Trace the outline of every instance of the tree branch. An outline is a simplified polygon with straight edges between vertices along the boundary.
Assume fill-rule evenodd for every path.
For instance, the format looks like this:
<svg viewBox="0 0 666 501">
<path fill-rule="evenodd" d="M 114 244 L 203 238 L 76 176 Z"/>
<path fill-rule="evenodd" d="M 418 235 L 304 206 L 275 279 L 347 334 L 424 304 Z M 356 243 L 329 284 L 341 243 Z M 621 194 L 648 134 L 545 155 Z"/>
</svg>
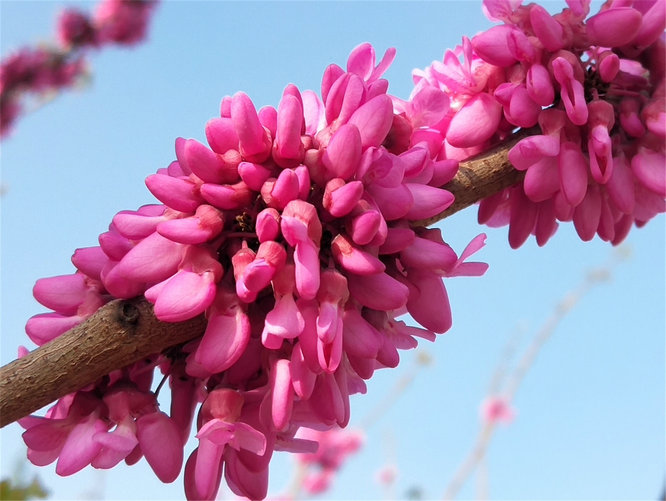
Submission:
<svg viewBox="0 0 666 501">
<path fill-rule="evenodd" d="M 23 357 L 0 368 L 0 428 L 35 411 L 59 398 L 84 387 L 116 369 L 122 368 L 152 354 L 159 353 L 167 348 L 190 340 L 205 333 L 206 319 L 201 315 L 182 323 L 163 323 L 154 317 L 152 305 L 142 298 L 130 300 L 114 300 L 102 307 L 84 322 Z"/>
<path fill-rule="evenodd" d="M 143 297 L 130 300 L 114 300 L 103 307 L 81 324 L 23 357 L 0 368 L 0 428 L 15 421 L 66 395 L 90 384 L 109 373 L 173 346 L 201 336 L 205 332 L 206 320 L 202 315 L 182 323 L 163 323 L 155 318 L 151 305 Z M 508 150 L 530 130 L 515 135 L 505 142 L 483 154 L 460 163 L 459 173 L 444 187 L 455 195 L 455 203 L 437 216 L 415 223 L 426 226 L 449 216 L 520 181 L 523 174 L 512 167 L 508 160 Z"/>
</svg>

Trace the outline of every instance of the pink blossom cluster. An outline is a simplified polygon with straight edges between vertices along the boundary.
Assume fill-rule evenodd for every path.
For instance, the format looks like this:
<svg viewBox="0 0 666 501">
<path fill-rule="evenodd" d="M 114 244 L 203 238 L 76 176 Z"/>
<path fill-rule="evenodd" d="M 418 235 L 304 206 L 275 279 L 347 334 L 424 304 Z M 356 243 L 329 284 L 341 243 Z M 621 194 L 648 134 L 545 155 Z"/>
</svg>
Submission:
<svg viewBox="0 0 666 501">
<path fill-rule="evenodd" d="M 317 451 L 312 453 L 297 454 L 296 459 L 305 470 L 302 487 L 308 494 L 313 495 L 319 494 L 329 489 L 335 476 L 349 456 L 358 451 L 364 442 L 364 434 L 359 431 L 334 428 L 324 431 L 320 431 L 304 428 L 297 434 L 301 438 L 306 438 L 319 444 Z"/>
<path fill-rule="evenodd" d="M 274 450 L 315 453 L 316 442 L 296 435 L 300 428 L 320 430 L 346 426 L 350 418 L 349 395 L 362 392 L 375 370 L 399 364 L 398 350 L 416 347 L 418 337 L 431 340 L 451 327 L 451 313 L 443 277 L 483 275 L 488 265 L 465 261 L 484 244 L 485 235 L 476 236 L 459 257 L 443 240 L 440 230 L 420 227 L 413 223 L 438 214 L 453 202 L 452 193 L 440 188 L 457 173 L 457 160 L 439 159 L 439 148 L 418 136 L 421 125 L 448 112 L 448 101 L 441 90 L 425 91 L 406 103 L 387 95 L 388 82 L 382 76 L 396 53 L 391 48 L 377 64 L 374 48 L 364 43 L 351 52 L 346 70 L 332 63 L 324 72 L 320 95 L 287 85 L 278 106 L 257 110 L 248 96 L 241 92 L 222 100 L 220 114 L 205 125 L 206 144 L 194 139 L 176 139 L 176 160 L 145 180 L 149 189 L 161 203 L 118 213 L 96 247 L 78 249 L 72 257 L 77 273 L 38 281 L 33 291 L 36 299 L 54 312 L 34 316 L 25 327 L 29 336 L 38 345 L 50 341 L 89 316 L 110 299 L 143 296 L 153 304 L 157 319 L 174 323 L 204 314 L 208 324 L 202 337 L 114 373 L 57 403 L 47 416 L 23 419 L 30 460 L 40 465 L 57 460 L 56 471 L 66 476 L 88 465 L 105 469 L 124 459 L 130 465 L 143 455 L 163 482 L 175 479 L 195 414 L 197 446 L 185 464 L 185 492 L 189 499 L 214 499 L 223 475 L 234 493 L 256 499 L 266 496 L 269 463 Z M 172 401 L 169 415 L 159 410 L 150 383 L 155 366 L 168 378 Z M 397 318 L 408 312 L 421 327 L 412 326 Z M 56 430 L 57 440 L 49 439 L 49 430 Z M 326 458 L 325 446 L 315 457 Z"/>
<path fill-rule="evenodd" d="M 85 57 L 85 50 L 92 47 L 97 48 L 111 44 L 132 45 L 142 41 L 145 37 L 150 16 L 158 0 L 102 0 L 91 15 L 74 8 L 65 9 L 60 15 L 57 22 L 57 45 L 52 47 L 44 46 L 22 48 L 5 58 L 0 65 L 0 137 L 5 136 L 20 113 L 22 96 L 27 93 L 42 95 L 48 92 L 55 92 L 74 85 L 86 70 Z"/>
<path fill-rule="evenodd" d="M 537 128 L 510 150 L 509 161 L 525 174 L 523 182 L 480 202 L 478 221 L 493 226 L 509 225 L 509 243 L 516 249 L 533 233 L 541 246 L 555 233 L 559 222 L 572 221 L 582 240 L 590 240 L 596 235 L 615 244 L 623 240 L 634 223 L 639 227 L 666 208 L 666 108 L 664 76 L 666 11 L 662 0 L 607 0 L 596 14 L 588 18 L 591 0 L 567 0 L 568 7 L 553 16 L 538 4 L 521 5 L 521 0 L 484 0 L 484 10 L 491 20 L 504 22 L 471 38 L 423 71 L 414 71 L 414 97 L 435 89 L 444 91 L 450 102 L 450 112 L 419 132 L 435 144 L 445 141 L 440 158 L 462 159 L 482 151 L 519 129 Z"/>
</svg>

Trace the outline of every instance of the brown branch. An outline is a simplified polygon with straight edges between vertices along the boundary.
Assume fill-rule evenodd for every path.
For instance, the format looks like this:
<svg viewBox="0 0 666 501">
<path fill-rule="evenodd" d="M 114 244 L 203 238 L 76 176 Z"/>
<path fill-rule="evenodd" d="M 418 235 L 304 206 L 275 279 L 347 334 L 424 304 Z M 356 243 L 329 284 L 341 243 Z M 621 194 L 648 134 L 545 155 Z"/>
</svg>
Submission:
<svg viewBox="0 0 666 501">
<path fill-rule="evenodd" d="M 428 226 L 445 218 L 521 181 L 524 177 L 524 172 L 516 170 L 508 160 L 508 151 L 520 140 L 530 135 L 538 133 L 538 128 L 520 131 L 488 151 L 459 163 L 459 170 L 453 180 L 442 187 L 454 194 L 455 200 L 453 204 L 440 214 L 427 219 L 416 222 L 415 225 Z"/>
<path fill-rule="evenodd" d="M 207 324 L 203 315 L 182 323 L 162 323 L 154 317 L 151 305 L 144 299 L 116 300 L 107 304 L 83 323 L 18 360 L 0 368 L 0 428 L 33 412 L 63 396 L 88 385 L 112 371 L 129 365 L 143 358 L 202 335 Z M 444 187 L 453 193 L 456 199 L 453 205 L 437 216 L 415 223 L 419 225 L 429 225 L 471 205 L 522 180 L 522 173 L 514 169 L 508 161 L 508 150 L 530 130 L 517 135 L 488 152 L 460 163 L 460 170 L 454 179 Z"/>
<path fill-rule="evenodd" d="M 116 369 L 126 366 L 174 345 L 180 344 L 203 334 L 206 322 L 203 316 L 179 323 L 162 323 L 155 318 L 152 307 L 145 299 L 138 298 L 131 300 L 115 300 L 102 307 L 86 321 L 23 357 L 0 368 L 0 428 L 35 411 L 59 398 L 84 387 Z"/>
</svg>

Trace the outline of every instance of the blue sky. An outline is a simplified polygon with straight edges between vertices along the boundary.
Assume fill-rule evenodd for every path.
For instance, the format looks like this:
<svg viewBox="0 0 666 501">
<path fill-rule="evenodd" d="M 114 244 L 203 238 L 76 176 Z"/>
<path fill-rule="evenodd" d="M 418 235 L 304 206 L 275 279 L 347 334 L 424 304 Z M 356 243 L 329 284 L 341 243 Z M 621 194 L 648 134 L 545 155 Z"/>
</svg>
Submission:
<svg viewBox="0 0 666 501">
<path fill-rule="evenodd" d="M 220 98 L 244 89 L 258 106 L 277 103 L 286 83 L 318 90 L 323 69 L 333 61 L 343 66 L 352 47 L 369 40 L 380 53 L 390 46 L 397 47 L 397 59 L 387 73 L 390 93 L 405 98 L 411 89 L 411 69 L 425 67 L 462 39 L 490 26 L 476 1 L 332 2 L 220 2 L 166 1 L 156 11 L 148 42 L 130 50 L 110 48 L 91 55 L 92 84 L 64 94 L 18 122 L 15 132 L 1 146 L 2 181 L 8 190 L 1 200 L 1 362 L 11 362 L 20 343 L 30 346 L 23 330 L 26 319 L 43 309 L 32 299 L 31 288 L 37 278 L 73 272 L 69 259 L 75 248 L 94 245 L 115 212 L 153 202 L 142 180 L 174 159 L 173 140 L 179 136 L 204 139 L 204 123 L 218 113 Z M 633 254 L 615 269 L 611 281 L 589 292 L 568 316 L 545 347 L 516 395 L 517 420 L 497 432 L 487 459 L 489 494 L 494 499 L 655 499 L 664 481 L 665 221 L 663 214 L 644 228 L 633 230 L 626 242 Z M 400 497 L 415 486 L 428 498 L 439 498 L 478 432 L 478 407 L 505 344 L 517 329 L 522 331 L 523 348 L 563 295 L 578 284 L 587 271 L 606 262 L 614 249 L 602 241 L 580 242 L 572 227 L 564 225 L 544 249 L 530 240 L 519 250 L 510 250 L 505 229 L 480 228 L 473 208 L 440 223 L 446 240 L 459 252 L 479 231 L 488 233 L 487 246 L 477 255 L 491 265 L 484 278 L 458 278 L 447 281 L 454 317 L 454 327 L 434 343 L 421 344 L 434 363 L 419 370 L 412 384 L 368 430 L 364 448 L 348 462 L 327 497 L 335 499 L 382 499 L 383 493 L 373 476 L 391 455 L 400 470 L 394 494 Z M 103 472 L 88 469 L 70 478 L 56 477 L 52 467 L 24 466 L 28 477 L 37 471 L 56 499 L 181 499 L 182 481 L 163 486 L 144 463 Z M 14 47 L 50 38 L 60 2 L 0 1 L 0 43 L 3 56 Z M 399 369 L 376 373 L 366 395 L 353 398 L 351 426 L 360 425 L 411 368 L 415 354 L 405 352 Z M 0 477 L 12 473 L 24 452 L 17 424 L 1 430 Z M 288 483 L 291 459 L 278 455 L 272 471 L 270 492 L 277 495 Z M 473 480 L 461 493 L 462 498 L 474 497 Z M 549 8 L 559 10 L 565 2 L 549 2 Z M 84 9 L 94 4 L 77 2 Z"/>
</svg>

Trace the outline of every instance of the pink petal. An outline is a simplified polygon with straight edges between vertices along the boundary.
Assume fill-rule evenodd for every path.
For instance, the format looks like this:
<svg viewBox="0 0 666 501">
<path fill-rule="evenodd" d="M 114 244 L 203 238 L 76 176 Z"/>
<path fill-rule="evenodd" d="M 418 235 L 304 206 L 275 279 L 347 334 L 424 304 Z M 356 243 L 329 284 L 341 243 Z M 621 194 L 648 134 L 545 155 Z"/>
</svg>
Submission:
<svg viewBox="0 0 666 501">
<path fill-rule="evenodd" d="M 545 157 L 544 159 L 535 163 L 527 170 L 523 184 L 525 193 L 530 200 L 534 202 L 540 202 L 548 199 L 555 195 L 560 189 L 560 180 L 558 168 L 557 158 L 549 157 Z"/>
<path fill-rule="evenodd" d="M 349 179 L 356 171 L 360 161 L 362 150 L 362 145 L 361 134 L 356 126 L 350 123 L 341 126 L 333 135 L 327 147 L 324 151 L 322 158 L 322 162 L 333 177 L 341 178 L 345 180 Z"/>
<path fill-rule="evenodd" d="M 63 476 L 67 476 L 75 473 L 79 471 L 89 464 L 100 450 L 102 446 L 93 439 L 95 433 L 106 431 L 107 426 L 92 413 L 86 420 L 81 422 L 72 428 L 66 440 L 60 453 L 58 461 L 56 465 L 56 474 Z"/>
<path fill-rule="evenodd" d="M 271 407 L 273 424 L 277 430 L 282 430 L 286 428 L 290 421 L 294 394 L 290 374 L 290 361 L 287 359 L 278 359 L 272 367 L 271 377 L 272 393 Z M 258 449 L 255 445 L 253 452 L 263 454 L 264 450 Z M 262 434 L 264 441 L 263 445 L 265 449 L 265 439 Z"/>
<path fill-rule="evenodd" d="M 548 51 L 553 52 L 563 48 L 565 44 L 564 34 L 564 30 L 561 24 L 547 12 L 545 8 L 541 7 L 540 5 L 532 4 L 529 13 L 529 17 L 531 25 L 537 37 Z"/>
<path fill-rule="evenodd" d="M 213 301 L 216 293 L 215 277 L 213 272 L 197 273 L 180 270 L 161 288 L 154 303 L 154 314 L 160 320 L 166 322 L 180 322 L 194 317 L 204 312 Z M 145 293 L 146 297 L 150 297 L 150 288 Z"/>
<path fill-rule="evenodd" d="M 33 288 L 33 294 L 36 300 L 43 305 L 64 315 L 75 315 L 79 306 L 83 303 L 86 294 L 88 290 L 84 275 L 80 273 L 39 279 Z"/>
<path fill-rule="evenodd" d="M 407 287 L 386 273 L 377 273 L 379 274 L 366 276 L 350 275 L 348 278 L 348 283 L 350 294 L 363 305 L 373 309 L 384 311 L 389 311 L 400 308 L 406 304 L 409 295 L 409 291 Z"/>
<path fill-rule="evenodd" d="M 624 45 L 632 41 L 641 28 L 642 16 L 640 12 L 631 7 L 611 7 L 600 12 L 586 20 L 587 33 L 591 44 L 606 47 L 616 47 Z"/>
<path fill-rule="evenodd" d="M 662 153 L 644 151 L 637 154 L 632 158 L 631 167 L 633 173 L 643 186 L 656 193 L 662 197 L 666 197 L 666 158 Z"/>
<path fill-rule="evenodd" d="M 26 332 L 29 338 L 36 344 L 40 346 L 54 339 L 82 322 L 84 318 L 78 315 L 70 316 L 64 316 L 58 313 L 45 313 L 33 316 L 26 322 Z"/>
<path fill-rule="evenodd" d="M 195 354 L 194 360 L 212 373 L 218 373 L 228 368 L 238 360 L 247 346 L 250 338 L 250 322 L 248 316 L 237 306 L 234 311 L 226 312 L 215 311 L 209 315 L 207 327 Z"/>
<path fill-rule="evenodd" d="M 361 138 L 361 144 L 363 148 L 373 146 L 378 147 L 383 142 L 391 127 L 393 114 L 392 100 L 387 95 L 383 94 L 375 97 L 356 110 L 349 119 L 348 123 L 356 126 L 360 132 Z"/>
<path fill-rule="evenodd" d="M 239 149 L 244 159 L 253 162 L 263 162 L 269 156 L 272 143 L 266 132 L 260 122 L 255 108 L 250 98 L 244 92 L 238 92 L 232 97 L 231 106 L 231 117 L 237 134 L 239 139 Z"/>
<path fill-rule="evenodd" d="M 410 220 L 419 220 L 428 218 L 436 215 L 442 212 L 452 204 L 454 200 L 453 194 L 446 190 L 431 186 L 412 183 L 406 183 L 405 185 L 412 195 L 413 203 L 405 217 Z"/>
<path fill-rule="evenodd" d="M 452 323 L 451 312 L 447 292 L 441 277 L 424 270 L 410 270 L 408 276 L 408 280 L 414 284 L 418 290 L 418 294 L 410 294 L 407 304 L 407 309 L 417 322 L 429 330 L 439 333 L 445 332 L 451 327 Z"/>
<path fill-rule="evenodd" d="M 600 191 L 597 185 L 592 184 L 583 201 L 575 209 L 573 217 L 574 226 L 578 234 L 583 241 L 590 241 L 594 236 L 600 223 L 602 201 Z"/>
<path fill-rule="evenodd" d="M 635 193 L 633 175 L 625 157 L 623 155 L 614 159 L 613 173 L 606 186 L 609 195 L 611 199 L 622 212 L 626 214 L 631 214 L 635 206 Z"/>
<path fill-rule="evenodd" d="M 514 28 L 505 25 L 495 26 L 477 35 L 472 38 L 472 45 L 476 53 L 485 61 L 493 65 L 503 67 L 509 66 L 516 62 L 516 59 L 509 49 L 507 39 Z"/>
<path fill-rule="evenodd" d="M 313 299 L 318 291 L 320 282 L 320 273 L 319 250 L 311 241 L 307 240 L 296 245 L 294 254 L 295 276 L 296 286 L 299 296 L 305 299 Z"/>
<path fill-rule="evenodd" d="M 587 169 L 587 163 L 578 145 L 570 142 L 566 142 L 562 144 L 559 158 L 559 165 L 560 184 L 564 195 L 566 199 L 572 206 L 576 206 L 580 204 L 585 196 L 587 189 L 588 180 Z"/>
<path fill-rule="evenodd" d="M 198 186 L 188 179 L 177 178 L 161 174 L 153 174 L 146 178 L 145 183 L 148 188 L 155 197 L 170 208 L 188 213 L 194 212 L 203 201 L 199 193 Z"/>
<path fill-rule="evenodd" d="M 331 249 L 334 258 L 343 269 L 352 273 L 359 275 L 370 275 L 385 271 L 386 266 L 377 257 L 356 247 L 343 235 L 339 234 L 332 240 Z"/>
<path fill-rule="evenodd" d="M 209 144 L 213 151 L 219 154 L 222 154 L 231 149 L 238 149 L 238 138 L 233 125 L 233 121 L 229 118 L 213 118 L 206 123 L 205 130 L 206 137 Z"/>
<path fill-rule="evenodd" d="M 456 113 L 451 121 L 446 134 L 447 141 L 453 146 L 459 148 L 465 148 L 481 144 L 488 139 L 496 132 L 500 122 L 502 111 L 501 105 L 490 94 L 478 94 L 471 99 Z"/>
</svg>

